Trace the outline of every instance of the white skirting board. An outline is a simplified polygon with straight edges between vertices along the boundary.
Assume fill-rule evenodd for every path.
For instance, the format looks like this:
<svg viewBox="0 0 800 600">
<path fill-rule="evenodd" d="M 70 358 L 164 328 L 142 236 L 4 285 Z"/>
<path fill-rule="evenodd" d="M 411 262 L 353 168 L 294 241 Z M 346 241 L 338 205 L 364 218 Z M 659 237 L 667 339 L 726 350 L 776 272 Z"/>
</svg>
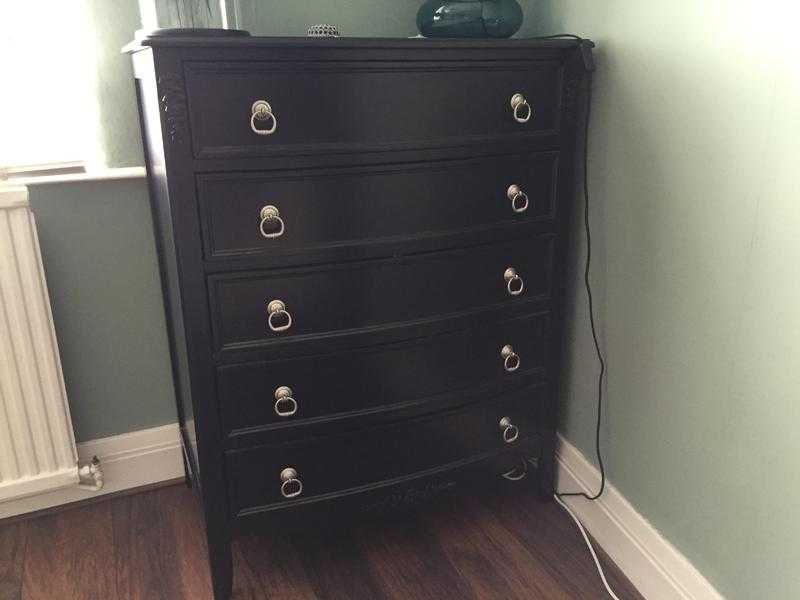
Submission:
<svg viewBox="0 0 800 600">
<path fill-rule="evenodd" d="M 184 477 L 184 471 L 178 424 L 172 424 L 89 441 L 77 445 L 79 461 L 83 464 L 91 460 L 94 455 L 100 457 L 104 478 L 104 488 L 97 492 L 89 491 L 74 486 L 16 500 L 0 503 L 0 519 L 36 511 L 129 489 Z"/>
<path fill-rule="evenodd" d="M 607 483 L 604 495 L 598 501 L 589 501 L 583 498 L 563 498 L 597 542 L 647 600 L 722 600 L 723 596 L 713 587 L 693 565 L 642 516 L 636 510 L 614 486 Z M 600 472 L 568 441 L 559 435 L 557 489 L 561 491 L 583 491 L 592 494 L 600 487 Z"/>
</svg>

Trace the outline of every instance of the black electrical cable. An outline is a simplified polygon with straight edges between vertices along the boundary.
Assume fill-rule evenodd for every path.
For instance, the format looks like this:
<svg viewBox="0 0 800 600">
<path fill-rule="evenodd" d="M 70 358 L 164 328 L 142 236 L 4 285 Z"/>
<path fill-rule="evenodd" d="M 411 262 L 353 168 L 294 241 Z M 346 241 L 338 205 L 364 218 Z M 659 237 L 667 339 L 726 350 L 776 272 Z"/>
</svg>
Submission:
<svg viewBox="0 0 800 600">
<path fill-rule="evenodd" d="M 587 247 L 584 274 L 584 283 L 588 300 L 590 325 L 594 346 L 600 367 L 597 384 L 597 408 L 595 434 L 595 452 L 598 463 L 601 478 L 599 490 L 595 494 L 591 495 L 584 492 L 556 492 L 557 497 L 583 497 L 589 500 L 595 500 L 601 497 L 605 490 L 606 480 L 605 468 L 600 445 L 603 399 L 603 385 L 606 369 L 606 363 L 599 343 L 594 313 L 594 302 L 590 279 L 591 255 L 592 250 L 589 211 L 588 154 L 589 146 L 589 131 L 591 110 L 593 62 L 586 62 L 587 77 L 586 108 L 584 118 L 583 165 L 584 224 Z M 557 34 L 548 36 L 543 36 L 529 39 L 543 40 L 556 39 L 573 39 L 588 47 L 583 50 L 588 50 L 595 45 L 590 41 L 573 34 Z M 591 55 L 589 51 L 584 56 L 584 61 Z"/>
<path fill-rule="evenodd" d="M 591 256 L 592 250 L 589 211 L 588 154 L 589 127 L 590 123 L 592 88 L 592 72 L 588 71 L 587 79 L 586 106 L 584 121 L 583 168 L 584 224 L 587 247 L 584 274 L 584 282 L 588 300 L 591 333 L 600 368 L 597 385 L 597 409 L 595 433 L 595 451 L 598 462 L 601 479 L 599 490 L 593 496 L 583 492 L 570 492 L 556 493 L 560 497 L 569 497 L 580 496 L 590 500 L 596 500 L 604 493 L 606 480 L 605 469 L 600 444 L 603 398 L 603 384 L 606 368 L 605 360 L 599 343 L 595 320 L 593 296 L 590 279 Z"/>
<path fill-rule="evenodd" d="M 584 223 L 587 249 L 584 273 L 584 283 L 587 295 L 591 332 L 596 353 L 600 366 L 600 370 L 597 382 L 597 408 L 595 434 L 595 450 L 601 477 L 599 490 L 593 495 L 583 492 L 555 492 L 554 498 L 564 509 L 576 523 L 589 549 L 606 590 L 613 600 L 618 600 L 618 597 L 609 585 L 600 562 L 589 538 L 579 519 L 561 499 L 565 497 L 583 497 L 591 501 L 597 500 L 604 493 L 606 480 L 605 469 L 600 446 L 603 398 L 603 384 L 606 368 L 605 360 L 599 344 L 594 313 L 594 305 L 590 279 L 591 253 L 592 248 L 589 209 L 588 159 L 592 88 L 592 76 L 594 65 L 591 50 L 594 44 L 590 41 L 571 34 L 557 34 L 533 39 L 573 39 L 579 41 L 587 77 L 586 107 L 584 116 L 583 167 Z"/>
<path fill-rule="evenodd" d="M 564 39 L 570 39 L 577 40 L 581 42 L 588 41 L 583 38 L 574 34 L 554 34 L 552 35 L 542 36 L 527 38 L 524 39 L 537 40 Z"/>
</svg>

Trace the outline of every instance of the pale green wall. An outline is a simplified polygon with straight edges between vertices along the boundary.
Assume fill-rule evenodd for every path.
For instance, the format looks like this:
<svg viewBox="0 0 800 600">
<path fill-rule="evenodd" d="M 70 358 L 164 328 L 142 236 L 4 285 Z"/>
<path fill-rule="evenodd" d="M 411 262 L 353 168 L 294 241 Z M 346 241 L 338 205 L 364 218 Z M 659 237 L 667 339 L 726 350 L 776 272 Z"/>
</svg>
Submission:
<svg viewBox="0 0 800 600">
<path fill-rule="evenodd" d="M 287 2 L 283 0 L 239 0 L 241 19 L 240 27 L 256 35 L 278 35 L 305 36 L 309 25 L 327 23 L 336 25 L 343 36 L 362 37 L 408 37 L 417 35 L 416 16 L 419 7 L 424 0 L 309 0 L 298 2 Z M 525 22 L 518 35 L 526 35 L 535 21 L 537 3 L 523 2 Z"/>
<path fill-rule="evenodd" d="M 29 186 L 30 200 L 36 218 L 71 412 L 78 442 L 169 423 L 176 420 L 164 316 L 146 183 L 144 179 L 124 181 L 105 181 Z"/>
<path fill-rule="evenodd" d="M 418 34 L 415 20 L 417 9 L 421 3 L 414 0 L 399 0 L 378 2 L 373 0 L 312 0 L 301 2 L 285 2 L 281 0 L 240 0 L 241 27 L 259 35 L 305 35 L 309 26 L 315 24 L 328 23 L 337 25 L 342 35 L 359 37 L 376 36 L 406 37 Z"/>
<path fill-rule="evenodd" d="M 597 258 L 594 276 L 609 372 L 604 450 L 612 483 L 731 600 L 800 598 L 800 437 L 796 431 L 800 420 L 800 232 L 800 69 L 796 60 L 800 46 L 795 30 L 800 14 L 795 3 L 730 0 L 726 2 L 553 0 L 545 3 L 543 31 L 569 30 L 591 37 L 598 43 L 591 159 L 592 206 Z M 584 295 L 579 288 L 572 329 L 571 370 L 563 431 L 590 457 L 593 443 L 595 361 L 589 340 Z"/>
<path fill-rule="evenodd" d="M 131 62 L 129 57 L 120 53 L 120 48 L 132 40 L 132 32 L 139 28 L 138 8 L 135 2 L 128 0 L 91 0 L 93 20 L 93 30 L 98 34 L 97 73 L 98 104 L 101 122 L 101 141 L 107 167 L 134 166 L 143 164 L 142 148 L 138 125 L 138 113 L 136 105 Z"/>
<path fill-rule="evenodd" d="M 136 0 L 81 0 L 86 6 L 91 23 L 89 29 L 95 36 L 94 44 L 95 48 L 96 89 L 100 124 L 98 146 L 106 167 L 139 166 L 143 164 L 142 146 L 139 130 L 131 61 L 130 57 L 121 53 L 120 49 L 133 39 L 133 32 L 140 28 L 139 10 Z"/>
<path fill-rule="evenodd" d="M 220 4 L 218 0 L 138 0 L 144 29 L 175 27 L 192 28 L 220 28 L 222 24 L 220 10 Z M 229 0 L 228 4 L 232 6 L 233 2 Z"/>
</svg>

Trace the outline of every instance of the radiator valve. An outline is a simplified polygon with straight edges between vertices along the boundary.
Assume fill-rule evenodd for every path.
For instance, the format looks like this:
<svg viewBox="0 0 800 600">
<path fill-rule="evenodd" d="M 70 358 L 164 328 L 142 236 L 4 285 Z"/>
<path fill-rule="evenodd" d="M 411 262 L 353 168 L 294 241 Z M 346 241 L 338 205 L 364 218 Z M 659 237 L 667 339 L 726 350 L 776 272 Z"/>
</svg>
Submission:
<svg viewBox="0 0 800 600">
<path fill-rule="evenodd" d="M 104 486 L 103 474 L 99 458 L 94 455 L 90 463 L 79 468 L 78 472 L 80 481 L 78 485 L 82 489 L 93 491 L 100 491 Z"/>
</svg>

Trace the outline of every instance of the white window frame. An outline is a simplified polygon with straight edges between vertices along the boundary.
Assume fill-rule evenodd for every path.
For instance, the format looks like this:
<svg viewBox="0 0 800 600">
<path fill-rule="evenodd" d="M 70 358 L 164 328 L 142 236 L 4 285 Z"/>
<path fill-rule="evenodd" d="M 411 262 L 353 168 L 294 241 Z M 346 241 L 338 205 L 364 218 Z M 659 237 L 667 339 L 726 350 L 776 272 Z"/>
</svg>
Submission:
<svg viewBox="0 0 800 600">
<path fill-rule="evenodd" d="M 0 165 L 0 181 L 15 182 L 20 179 L 27 178 L 69 175 L 86 173 L 86 161 L 64 161 L 66 162 L 32 164 L 24 165 Z"/>
</svg>

